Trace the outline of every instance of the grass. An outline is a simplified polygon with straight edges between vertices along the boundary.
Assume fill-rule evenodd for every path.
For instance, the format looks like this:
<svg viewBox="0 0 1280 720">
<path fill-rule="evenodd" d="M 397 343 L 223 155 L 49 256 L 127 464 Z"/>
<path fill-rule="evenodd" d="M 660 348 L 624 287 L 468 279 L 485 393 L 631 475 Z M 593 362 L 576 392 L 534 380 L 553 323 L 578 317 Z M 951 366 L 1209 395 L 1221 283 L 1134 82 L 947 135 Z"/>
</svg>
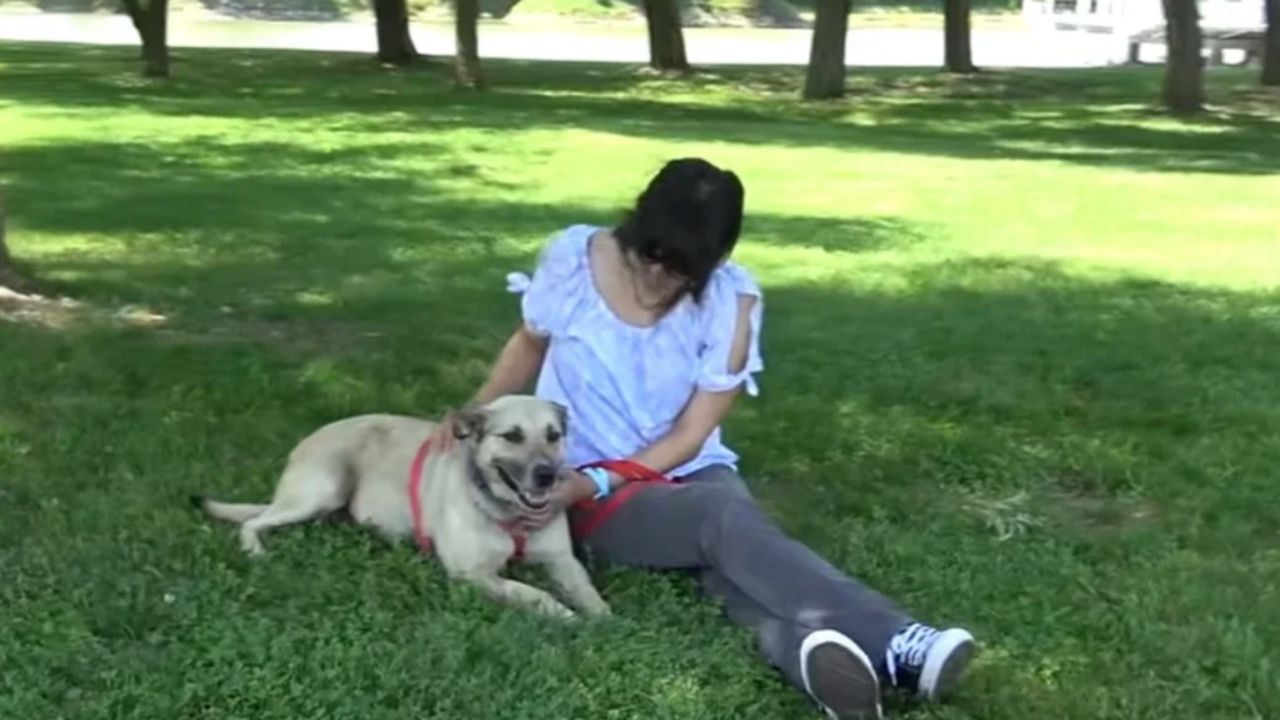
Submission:
<svg viewBox="0 0 1280 720">
<path fill-rule="evenodd" d="M 857 72 L 848 104 L 797 105 L 797 70 L 720 70 L 689 81 L 660 80 L 625 67 L 493 63 L 498 90 L 483 96 L 450 91 L 445 68 L 383 73 L 358 56 L 183 50 L 171 83 L 138 80 L 135 49 L 15 44 L 0 48 L 0 128 L 12 251 L 76 306 L 2 307 L 0 377 L 0 716 L 16 718 L 628 718 L 767 719 L 816 717 L 805 702 L 754 657 L 752 643 L 682 578 L 613 569 L 598 579 L 617 614 L 610 622 L 567 629 L 491 605 L 406 548 L 390 549 L 349 527 L 300 527 L 271 536 L 266 560 L 244 559 L 228 527 L 208 524 L 185 504 L 189 492 L 265 497 L 291 443 L 322 421 L 369 410 L 434 414 L 468 396 L 518 315 L 503 274 L 530 266 L 540 242 L 564 224 L 610 221 L 664 158 L 699 153 L 736 169 L 746 181 L 749 214 L 739 258 L 760 275 L 767 297 L 764 395 L 741 405 L 726 429 L 759 496 L 788 530 L 932 621 L 971 626 L 987 648 L 955 703 L 939 709 L 895 706 L 903 718 L 1271 718 L 1280 716 L 1280 509 L 1274 498 L 1280 455 L 1280 112 L 1248 75 L 1212 70 L 1210 117 L 1178 123 L 1149 110 L 1159 77 L 1145 70 L 984 74 L 971 80 L 907 71 Z"/>
</svg>

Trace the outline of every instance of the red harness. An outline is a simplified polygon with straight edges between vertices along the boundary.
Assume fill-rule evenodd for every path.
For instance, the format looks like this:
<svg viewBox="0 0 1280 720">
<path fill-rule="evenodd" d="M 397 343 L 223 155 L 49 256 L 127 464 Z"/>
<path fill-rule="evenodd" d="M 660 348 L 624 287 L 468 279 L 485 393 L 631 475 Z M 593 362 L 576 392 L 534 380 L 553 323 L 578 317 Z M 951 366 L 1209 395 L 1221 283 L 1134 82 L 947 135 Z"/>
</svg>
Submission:
<svg viewBox="0 0 1280 720">
<path fill-rule="evenodd" d="M 431 439 L 429 436 L 419 447 L 410 468 L 408 483 L 408 492 L 412 516 L 414 538 L 422 552 L 427 553 L 431 552 L 432 542 L 426 530 L 422 512 L 421 489 L 423 482 L 420 481 L 425 464 L 430 452 Z M 518 560 L 524 559 L 527 540 L 527 535 L 518 520 L 500 523 L 500 525 L 512 538 L 514 546 L 512 557 Z"/>
</svg>

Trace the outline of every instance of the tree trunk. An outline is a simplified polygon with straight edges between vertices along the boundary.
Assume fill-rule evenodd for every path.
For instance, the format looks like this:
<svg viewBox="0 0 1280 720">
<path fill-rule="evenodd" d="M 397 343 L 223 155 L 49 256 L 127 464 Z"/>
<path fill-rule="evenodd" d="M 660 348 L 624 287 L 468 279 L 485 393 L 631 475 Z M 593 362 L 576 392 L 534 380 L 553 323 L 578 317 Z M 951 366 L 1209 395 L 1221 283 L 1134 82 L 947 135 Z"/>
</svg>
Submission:
<svg viewBox="0 0 1280 720">
<path fill-rule="evenodd" d="M 28 290 L 33 283 L 14 266 L 7 245 L 5 232 L 6 224 L 6 217 L 4 203 L 3 189 L 0 187 L 0 289 L 7 289 L 11 291 L 20 293 Z"/>
<path fill-rule="evenodd" d="M 650 66 L 655 69 L 665 71 L 687 72 L 690 68 L 686 54 L 679 8 L 676 0 L 644 0 L 643 4 L 647 21 L 647 26 L 650 54 Z"/>
<path fill-rule="evenodd" d="M 1280 0 L 1266 0 L 1266 19 L 1267 23 L 1262 60 L 1262 70 L 1261 81 L 1263 85 L 1280 86 Z"/>
<path fill-rule="evenodd" d="M 168 0 L 150 0 L 148 15 L 148 32 L 143 38 L 145 58 L 144 75 L 152 77 L 168 77 L 170 73 L 169 52 L 167 45 L 167 14 Z"/>
<path fill-rule="evenodd" d="M 965 74 L 977 72 L 972 60 L 971 43 L 971 0 L 944 0 L 945 42 L 945 67 L 948 72 Z"/>
<path fill-rule="evenodd" d="M 0 188 L 0 284 L 3 284 L 3 279 L 12 272 L 11 268 L 12 264 L 11 256 L 7 247 L 5 233 L 5 214 L 3 190 Z"/>
<path fill-rule="evenodd" d="M 144 5 L 142 0 L 122 0 L 123 5 L 140 37 L 142 45 L 143 75 L 151 77 L 168 77 L 170 73 L 169 64 L 169 53 L 167 45 L 167 16 L 168 0 L 150 0 Z"/>
<path fill-rule="evenodd" d="M 455 24 L 456 46 L 455 80 L 458 86 L 483 89 L 486 83 L 481 66 L 478 45 L 479 0 L 455 0 Z"/>
<path fill-rule="evenodd" d="M 846 71 L 845 60 L 849 13 L 851 9 L 851 0 L 817 0 L 814 28 L 803 96 L 806 100 L 836 99 L 844 96 Z"/>
<path fill-rule="evenodd" d="M 377 57 L 380 62 L 397 65 L 409 65 L 417 59 L 418 55 L 409 30 L 409 12 L 406 0 L 372 0 L 378 46 Z"/>
<path fill-rule="evenodd" d="M 1202 57 L 1202 39 L 1196 0 L 1163 0 L 1166 23 L 1167 54 L 1162 93 L 1162 100 L 1167 109 L 1176 113 L 1192 113 L 1200 111 L 1203 106 L 1203 81 L 1204 65 Z"/>
</svg>

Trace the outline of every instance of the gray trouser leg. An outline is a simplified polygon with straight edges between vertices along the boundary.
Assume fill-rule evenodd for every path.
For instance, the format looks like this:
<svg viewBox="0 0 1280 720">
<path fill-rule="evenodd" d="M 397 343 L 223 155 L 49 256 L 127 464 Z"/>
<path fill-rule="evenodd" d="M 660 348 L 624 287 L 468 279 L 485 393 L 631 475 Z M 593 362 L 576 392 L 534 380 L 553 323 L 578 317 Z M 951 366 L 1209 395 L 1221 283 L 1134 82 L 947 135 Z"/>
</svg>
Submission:
<svg viewBox="0 0 1280 720">
<path fill-rule="evenodd" d="M 717 466 L 700 471 L 677 485 L 654 485 L 635 494 L 586 540 L 592 551 L 611 563 L 659 569 L 685 569 L 699 571 L 705 590 L 723 602 L 728 616 L 735 622 L 755 629 L 763 656 L 797 686 L 802 685 L 798 649 L 804 637 L 813 630 L 828 628 L 847 634 L 875 662 L 882 679 L 885 674 L 884 653 L 890 638 L 911 619 L 882 595 L 842 573 L 810 549 L 783 533 L 760 509 L 736 473 L 727 467 Z"/>
</svg>

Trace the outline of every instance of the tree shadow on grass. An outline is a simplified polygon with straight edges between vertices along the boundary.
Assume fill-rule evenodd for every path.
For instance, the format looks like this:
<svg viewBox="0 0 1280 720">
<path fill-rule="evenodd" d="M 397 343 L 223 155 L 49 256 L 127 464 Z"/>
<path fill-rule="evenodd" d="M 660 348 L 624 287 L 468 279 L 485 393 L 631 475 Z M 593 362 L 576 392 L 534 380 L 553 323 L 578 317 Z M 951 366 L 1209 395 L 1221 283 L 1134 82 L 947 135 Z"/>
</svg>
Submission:
<svg viewBox="0 0 1280 720">
<path fill-rule="evenodd" d="M 84 247 L 44 262 L 51 274 L 74 276 L 81 292 L 102 296 L 120 294 L 178 303 L 215 292 L 225 304 L 265 303 L 264 292 L 339 296 L 345 291 L 358 292 L 376 277 L 411 279 L 422 267 L 445 260 L 493 265 L 482 279 L 499 287 L 515 256 L 528 263 L 531 243 L 573 222 L 609 224 L 617 217 L 599 207 L 492 200 L 516 190 L 509 181 L 474 164 L 465 152 L 428 140 L 318 150 L 292 144 L 199 138 L 178 143 L 100 142 L 19 147 L 6 153 L 10 208 L 16 228 L 60 234 L 99 236 L 111 249 L 103 253 Z M 816 247 L 834 251 L 883 250 L 927 241 L 927 229 L 893 217 L 812 218 L 756 213 L 749 218 L 746 241 Z M 408 160 L 416 163 L 410 173 L 396 163 Z"/>
<path fill-rule="evenodd" d="M 981 671 L 966 709 L 983 718 L 1007 712 L 981 694 L 1002 693 L 1033 715 L 1091 718 L 1120 698 L 1154 718 L 1165 699 L 1159 692 L 1134 691 L 1101 678 L 1135 663 L 1155 668 L 1196 643 L 1166 644 L 1175 619 L 1154 619 L 1163 612 L 1189 612 L 1186 631 L 1210 643 L 1241 614 L 1259 613 L 1276 572 L 1246 558 L 1271 546 L 1280 528 L 1280 510 L 1267 503 L 1280 453 L 1280 387 L 1270 380 L 1280 373 L 1280 293 L 1200 289 L 1030 259 L 967 259 L 918 265 L 900 272 L 907 287 L 888 291 L 809 285 L 766 287 L 769 312 L 762 396 L 742 405 L 726 433 L 757 488 L 793 531 L 925 617 L 964 618 L 998 646 L 1018 635 L 1038 638 L 1028 656 L 1004 655 Z M 1067 699 L 1016 668 L 1054 657 L 1081 642 L 1090 649 L 1071 662 L 1088 663 L 1069 674 L 1098 681 L 1098 697 Z M 1246 702 L 1229 689 L 1202 697 L 1187 688 L 1183 700 L 1226 711 Z M 1232 643 L 1225 664 L 1262 680 L 1252 649 Z M 1027 518 L 1026 534 L 1000 543 L 996 523 Z M 1168 588 L 1169 572 L 1185 560 L 1196 567 L 1178 590 Z M 1218 590 L 1225 585 L 1238 589 L 1225 601 Z M 1184 676 L 1171 668 L 1164 679 Z"/>
<path fill-rule="evenodd" d="M 40 268 L 74 296 L 101 303 L 142 303 L 174 318 L 164 329 L 178 342 L 211 336 L 296 344 L 303 355 L 344 347 L 368 351 L 393 336 L 427 333 L 431 351 L 452 358 L 483 355 L 515 321 L 513 300 L 501 293 L 507 271 L 531 268 L 538 241 L 569 223 L 613 221 L 600 207 L 525 203 L 476 197 L 488 179 L 469 171 L 454 185 L 459 159 L 431 141 L 320 151 L 273 143 L 228 143 L 212 139 L 167 146 L 107 142 L 21 148 L 9 153 L 10 207 L 16 227 L 59 235 L 100 234 L 114 249 L 104 253 L 81 247 L 43 257 Z M 802 452 L 769 455 L 787 468 L 852 451 L 840 413 L 888 413 L 970 425 L 979 415 L 999 424 L 1001 411 L 1054 428 L 1083 407 L 1120 398 L 1125 423 L 1177 433 L 1200 433 L 1211 418 L 1186 400 L 1208 391 L 1238 392 L 1242 383 L 1266 384 L 1255 368 L 1273 366 L 1275 339 L 1264 315 L 1274 297 L 1197 291 L 1138 280 L 1085 280 L 1059 266 L 1031 261 L 976 260 L 889 270 L 908 289 L 886 292 L 806 286 L 769 288 L 769 358 L 776 347 L 784 363 L 771 366 L 765 382 L 786 388 L 779 396 L 799 403 L 791 410 L 772 408 L 807 428 Z M 930 241 L 930 230 L 892 217 L 819 218 L 753 213 L 743 242 L 816 247 L 835 252 L 879 251 Z M 1123 469 L 1072 471 L 1073 483 L 1110 493 L 1124 488 Z M 381 165 L 405 154 L 436 157 L 432 170 L 398 178 Z M 956 466 L 984 474 L 991 463 L 955 460 Z M 1201 385 L 1200 371 L 1220 374 L 1223 388 Z M 1114 423 L 1093 431 L 1118 437 Z M 816 407 L 817 397 L 838 402 Z"/>
<path fill-rule="evenodd" d="M 1167 717 L 1169 708 L 1195 707 L 1207 716 L 1276 715 L 1274 696 L 1248 697 L 1240 688 L 1267 687 L 1266 649 L 1280 644 L 1274 614 L 1274 469 L 1280 462 L 1280 342 L 1275 295 L 1195 289 L 1031 260 L 960 260 L 888 269 L 894 289 L 769 284 L 762 398 L 740 404 L 727 432 L 761 496 L 797 536 L 922 614 L 970 624 L 998 651 L 981 665 L 958 711 L 996 720 L 1028 717 L 1094 718 L 1123 705 L 1137 716 Z M 58 234 L 100 234 L 124 250 L 69 249 L 40 263 L 73 294 L 96 302 L 159 303 L 173 318 L 153 327 L 108 323 L 58 330 L 2 325 L 0 468 L 23 484 L 6 496 L 0 533 L 23 543 L 49 542 L 47 567 L 75 568 L 61 582 L 74 589 L 93 577 L 93 563 L 151 578 L 147 598 L 94 615 L 89 627 L 113 633 L 101 647 L 130 649 L 128 633 L 161 638 L 183 611 L 198 631 L 211 608 L 258 609 L 231 590 L 202 605 L 160 601 L 178 579 L 180 595 L 221 580 L 286 596 L 286 569 L 239 571 L 176 509 L 193 486 L 266 489 L 282 452 L 307 428 L 345 414 L 378 409 L 429 415 L 470 395 L 518 314 L 500 279 L 507 269 L 530 265 L 533 241 L 569 221 L 609 221 L 599 207 L 481 201 L 467 190 L 501 185 L 427 138 L 409 143 L 327 152 L 280 144 L 193 141 L 174 146 L 116 142 L 17 147 L 5 154 L 15 226 Z M 192 83 L 144 93 L 122 82 L 47 75 L 51 90 L 5 83 L 0 95 L 64 108 L 60 99 L 83 92 L 79 108 L 140 107 L 159 113 L 297 115 L 360 129 L 404 126 L 406 119 L 513 129 L 566 122 L 601 128 L 624 117 L 590 104 L 557 103 L 557 88 L 588 94 L 595 85 L 563 68 L 519 70 L 539 87 L 471 101 L 419 86 L 424 75 L 377 76 L 343 67 L 304 82 L 317 56 L 253 55 Z M 816 218 L 752 215 L 747 242 L 802 242 L 845 252 L 927 240 L 929 231 L 891 218 Z M 673 125 L 672 136 L 710 137 L 719 127 L 694 128 L 692 120 L 720 120 L 743 141 L 768 142 L 769 111 L 739 113 L 647 99 L 629 106 Z M 299 565 L 315 583 L 306 618 L 347 599 L 324 594 L 341 558 L 360 568 L 373 555 L 339 537 Z M 1045 522 L 1017 540 L 999 543 L 970 500 L 1004 499 L 1024 490 L 1031 498 L 1025 512 Z M 1077 506 L 1117 503 L 1132 495 L 1151 504 L 1155 519 L 1101 532 Z M 537 695 L 581 702 L 570 667 L 552 662 Z M 840 139 L 815 118 L 773 125 L 818 145 Z M 407 153 L 440 156 L 426 173 L 398 177 L 381 166 Z M 636 616 L 662 622 L 649 603 L 683 613 L 662 590 L 623 606 Z M 601 708 L 539 703 L 528 716 L 590 714 Z M 158 663 L 146 676 L 177 692 L 185 679 Z M 196 631 L 172 646 L 204 650 L 217 641 Z M 617 694 L 664 689 L 629 674 Z M 244 690 L 250 707 L 279 688 L 265 681 Z M 375 701 L 369 686 L 351 683 L 341 697 Z M 672 657 L 661 647 L 645 649 L 643 668 Z M 689 717 L 749 717 L 697 706 Z M 255 73 L 289 68 L 298 73 L 259 83 Z M 1132 683 L 1132 667 L 1148 668 L 1152 683 Z M 1208 647 L 1214 650 L 1213 668 L 1192 661 Z M 861 147 L 884 145 L 872 128 Z M 658 133 L 648 118 L 633 133 Z M 1050 501 L 1067 520 L 1050 523 Z M 206 656 L 175 667 L 206 667 Z M 307 691 L 321 682 L 302 672 Z"/>
<path fill-rule="evenodd" d="M 755 213 L 747 218 L 745 230 L 749 239 L 764 239 L 769 245 L 816 248 L 830 252 L 870 252 L 905 249 L 929 241 L 933 236 L 930 230 L 920 224 L 889 216 L 870 216 L 843 218 L 823 218 Z"/>
<path fill-rule="evenodd" d="M 1280 402 L 1280 388 L 1264 380 L 1280 369 L 1280 325 L 1274 321 L 1280 293 L 1195 289 L 1113 272 L 1093 271 L 1042 260 L 973 258 L 921 264 L 892 271 L 906 287 L 889 291 L 797 285 L 768 288 L 770 320 L 766 359 L 775 358 L 763 380 L 778 390 L 767 394 L 761 409 L 785 424 L 803 422 L 811 455 L 867 452 L 837 419 L 843 411 L 888 416 L 905 409 L 910 417 L 998 430 L 1000 434 L 1051 443 L 1055 437 L 1086 436 L 1134 449 L 1131 443 L 1152 442 L 1141 450 L 1155 461 L 1189 437 L 1210 436 L 1228 427 L 1242 442 L 1280 432 L 1280 414 L 1266 409 Z M 956 469 L 955 483 L 1019 482 L 1023 468 L 999 469 L 997 464 L 976 462 Z M 1118 493 L 1132 488 L 1137 479 L 1118 471 L 1094 478 L 1071 477 L 1086 492 Z"/>
<path fill-rule="evenodd" d="M 14 238 L 29 231 L 72 240 L 65 250 L 44 249 L 37 268 L 53 291 L 88 303 L 82 311 L 51 308 L 44 321 L 59 326 L 86 316 L 128 327 L 130 316 L 155 317 L 154 334 L 180 346 L 259 343 L 294 358 L 368 353 L 420 369 L 423 363 L 459 363 L 467 383 L 479 382 L 487 356 L 514 324 L 515 299 L 502 293 L 508 271 L 532 271 L 537 249 L 549 234 L 574 222 L 608 224 L 617 218 L 611 211 L 588 205 L 527 203 L 491 199 L 510 195 L 502 177 L 491 177 L 459 155 L 428 140 L 324 150 L 271 142 L 239 142 L 209 138 L 166 144 L 110 141 L 23 147 L 7 153 L 8 199 Z M 928 240 L 924 229 L 891 217 L 816 218 L 757 214 L 747 224 L 744 243 L 793 244 L 844 252 L 880 250 Z M 421 335 L 414 359 L 388 353 L 387 346 Z M 393 164 L 405 158 L 431 158 L 408 174 Z"/>
<path fill-rule="evenodd" d="M 14 230 L 103 237 L 106 252 L 81 245 L 43 256 L 40 268 L 72 295 L 93 302 L 150 304 L 171 320 L 156 330 L 176 343 L 258 341 L 307 357 L 328 352 L 383 354 L 387 343 L 420 343 L 429 356 L 467 362 L 466 376 L 478 382 L 487 356 L 515 321 L 513 300 L 502 293 L 506 271 L 531 268 L 538 241 L 569 222 L 611 222 L 610 213 L 589 205 L 542 205 L 479 197 L 476 189 L 504 189 L 502 177 L 491 177 L 430 139 L 319 151 L 285 143 L 229 142 L 211 138 L 167 145 L 109 142 L 19 147 L 6 155 Z M 769 287 L 768 384 L 784 388 L 760 406 L 784 424 L 807 429 L 783 451 L 751 459 L 767 474 L 829 474 L 867 450 L 849 435 L 849 421 L 903 413 L 903 427 L 875 441 L 900 460 L 933 458 L 937 465 L 904 465 L 879 476 L 956 474 L 962 483 L 1011 482 L 1027 469 L 982 456 L 958 457 L 944 444 L 932 455 L 919 447 L 947 439 L 937 424 L 985 428 L 968 440 L 999 456 L 992 442 L 1016 444 L 1032 432 L 1036 443 L 1051 442 L 1065 423 L 1102 423 L 1076 429 L 1080 443 L 1054 473 L 1084 491 L 1114 493 L 1134 486 L 1123 443 L 1204 433 L 1214 415 L 1195 405 L 1209 392 L 1272 401 L 1249 387 L 1270 387 L 1259 367 L 1274 371 L 1275 330 L 1265 317 L 1273 296 L 1196 291 L 1139 280 L 1086 280 L 1058 266 L 1030 261 L 971 261 L 887 270 L 907 288 L 886 292 L 815 286 Z M 823 218 L 759 214 L 750 216 L 745 243 L 815 246 L 833 252 L 879 251 L 930 241 L 931 230 L 893 217 Z M 1252 404 L 1236 418 L 1217 418 L 1225 425 L 1274 427 L 1274 417 Z M 403 175 L 387 165 L 406 155 L 433 158 L 423 171 Z M 920 443 L 906 440 L 915 422 L 926 435 Z M 1122 450 L 1101 450 L 1088 444 L 1116 441 Z M 768 431 L 746 447 L 770 447 Z"/>
<path fill-rule="evenodd" d="M 795 70 L 725 68 L 689 81 L 637 77 L 633 67 L 523 62 L 492 63 L 500 88 L 484 95 L 453 93 L 444 70 L 382 73 L 357 56 L 292 52 L 191 50 L 191 70 L 163 85 L 140 85 L 133 76 L 135 57 L 120 49 L 20 45 L 0 51 L 8 66 L 0 98 L 60 108 L 128 106 L 159 114 L 260 118 L 295 118 L 355 132 L 399 129 L 410 123 L 427 128 L 463 128 L 513 132 L 542 127 L 574 127 L 637 137 L 882 151 L 971 159 L 1045 160 L 1137 170 L 1271 175 L 1280 164 L 1280 117 L 1245 86 L 1254 78 L 1232 72 L 1214 76 L 1210 88 L 1225 108 L 1205 119 L 1175 123 L 1153 115 L 1146 106 L 1159 78 L 1145 70 L 1000 72 L 963 80 L 917 71 L 874 70 L 857 75 L 851 105 L 800 106 L 792 98 L 800 78 Z"/>
<path fill-rule="evenodd" d="M 904 287 L 881 291 L 810 285 L 769 285 L 763 396 L 740 406 L 727 432 L 761 496 L 797 536 L 926 617 L 958 618 L 999 651 L 982 662 L 956 709 L 985 717 L 1091 717 L 1122 699 L 1140 715 L 1156 717 L 1166 701 L 1232 710 L 1239 693 L 1211 682 L 1208 670 L 1177 667 L 1176 658 L 1213 638 L 1230 618 L 1261 617 L 1273 575 L 1247 559 L 1271 546 L 1280 516 L 1270 499 L 1280 437 L 1280 329 L 1273 314 L 1280 296 L 1187 288 L 1133 277 L 1106 277 L 1043 261 L 971 259 L 921 265 L 902 272 Z M 320 344 L 296 355 L 249 337 L 209 346 L 197 326 L 177 337 L 160 328 L 85 328 L 56 332 L 0 326 L 7 348 L 3 377 L 6 420 L 18 428 L 60 427 L 58 437 L 20 432 L 28 450 L 4 460 L 48 475 L 40 494 L 85 511 L 108 496 L 123 512 L 109 523 L 171 534 L 190 519 L 167 510 L 192 483 L 238 488 L 241 477 L 268 478 L 281 450 L 308 426 L 345 414 L 379 409 L 429 414 L 468 394 L 518 315 L 499 287 L 470 278 L 495 272 L 490 262 L 520 257 L 499 252 L 496 258 L 436 259 L 408 294 L 394 254 L 376 254 L 369 262 L 384 271 L 335 311 L 269 287 L 263 313 L 316 326 L 355 318 L 385 332 L 374 342 Z M 965 502 L 968 497 L 1003 497 L 1019 489 L 1062 506 L 1068 526 L 1042 525 L 1016 541 L 999 543 Z M 120 292 L 157 283 L 181 288 L 201 274 L 241 272 L 233 266 L 188 267 L 142 256 L 130 269 L 84 260 L 86 274 L 121 272 Z M 1151 502 L 1157 519 L 1104 533 L 1071 509 L 1077 499 L 1111 503 L 1135 494 Z M 1215 663 L 1261 683 L 1266 668 L 1241 644 L 1219 648 Z M 348 537 L 322 540 L 328 553 L 368 555 Z M 490 208 L 488 232 L 522 213 L 519 207 Z M 1063 683 L 1043 684 L 1035 668 L 1043 662 L 1060 663 Z M 1147 666 L 1156 682 L 1135 688 L 1122 669 Z M 214 561 L 210 542 L 187 539 L 183 552 Z M 117 433 L 107 448 L 96 442 L 99 422 Z M 92 513 L 78 522 L 102 532 L 107 518 Z M 1157 590 L 1173 574 L 1182 588 L 1172 596 Z M 1260 625 L 1256 631 L 1269 647 L 1277 631 Z M 572 692 L 553 677 L 542 692 Z M 1046 507 L 1033 502 L 1026 510 L 1041 517 Z M 182 575 L 159 557 L 166 576 Z M 1094 693 L 1073 690 L 1088 681 Z"/>
</svg>

